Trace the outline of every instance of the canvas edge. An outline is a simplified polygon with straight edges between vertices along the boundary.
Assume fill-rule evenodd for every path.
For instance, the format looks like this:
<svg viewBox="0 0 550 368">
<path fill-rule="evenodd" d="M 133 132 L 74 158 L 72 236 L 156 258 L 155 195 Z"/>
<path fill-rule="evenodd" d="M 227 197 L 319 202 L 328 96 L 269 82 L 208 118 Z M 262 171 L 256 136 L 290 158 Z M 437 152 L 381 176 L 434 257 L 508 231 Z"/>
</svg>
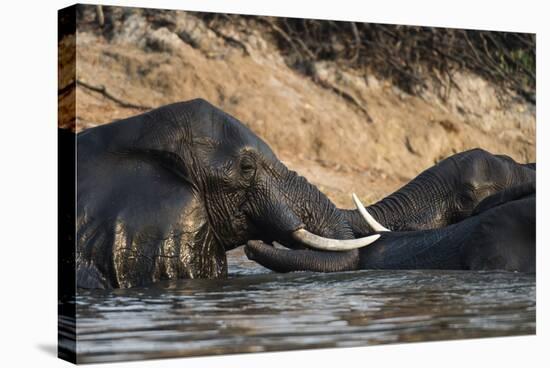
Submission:
<svg viewBox="0 0 550 368">
<path fill-rule="evenodd" d="M 58 10 L 58 159 L 58 301 L 58 358 L 77 364 L 76 347 L 76 309 L 75 298 L 76 294 L 75 269 L 75 233 L 76 225 L 75 220 L 76 196 L 76 137 L 75 133 L 76 101 L 75 87 L 76 75 L 76 14 L 77 4 Z M 67 44 L 59 42 L 67 35 L 74 35 L 73 41 Z M 70 59 L 75 61 L 67 63 L 63 61 L 65 55 L 70 55 Z M 62 99 L 69 102 L 62 104 Z"/>
</svg>

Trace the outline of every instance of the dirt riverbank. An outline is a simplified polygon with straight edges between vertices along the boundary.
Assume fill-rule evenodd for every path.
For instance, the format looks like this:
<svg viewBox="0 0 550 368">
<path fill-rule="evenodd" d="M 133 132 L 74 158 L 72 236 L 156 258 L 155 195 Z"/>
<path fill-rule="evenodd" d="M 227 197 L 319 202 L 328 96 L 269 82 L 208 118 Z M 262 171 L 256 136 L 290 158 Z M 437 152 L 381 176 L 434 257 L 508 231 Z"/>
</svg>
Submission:
<svg viewBox="0 0 550 368">
<path fill-rule="evenodd" d="M 202 97 L 245 123 L 271 146 L 281 160 L 315 184 L 341 207 L 352 207 L 351 193 L 355 192 L 368 203 L 387 195 L 442 158 L 460 151 L 478 146 L 494 153 L 506 154 L 521 162 L 535 162 L 535 106 L 520 99 L 508 98 L 505 104 L 499 101 L 496 87 L 478 76 L 467 73 L 453 75 L 458 86 L 451 88 L 444 101 L 434 87 L 414 96 L 404 92 L 388 81 L 372 76 L 363 79 L 356 71 L 334 63 L 320 62 L 315 65 L 315 80 L 289 67 L 269 36 L 263 30 L 232 25 L 214 31 L 192 13 L 178 12 L 153 18 L 133 8 L 116 22 L 108 36 L 99 28 L 93 12 L 85 13 L 81 19 L 76 38 L 77 49 L 76 60 L 67 59 L 67 63 L 76 62 L 76 123 L 79 130 L 137 114 L 168 103 Z M 60 104 L 67 104 L 71 97 L 69 93 L 60 96 Z M 61 125 L 70 124 L 70 113 L 67 118 Z M 62 81 L 61 89 L 71 81 Z M 61 42 L 71 42 L 66 36 Z"/>
</svg>

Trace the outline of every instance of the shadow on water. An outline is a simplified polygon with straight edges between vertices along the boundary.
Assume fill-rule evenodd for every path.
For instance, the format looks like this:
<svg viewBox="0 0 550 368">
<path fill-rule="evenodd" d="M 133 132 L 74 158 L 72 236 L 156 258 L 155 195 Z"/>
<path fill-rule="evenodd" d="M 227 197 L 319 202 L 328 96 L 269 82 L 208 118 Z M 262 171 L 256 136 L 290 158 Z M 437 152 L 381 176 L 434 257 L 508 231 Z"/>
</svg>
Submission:
<svg viewBox="0 0 550 368">
<path fill-rule="evenodd" d="M 326 274 L 312 273 L 275 274 L 247 260 L 241 249 L 228 253 L 230 278 L 225 280 L 185 280 L 161 282 L 149 287 L 105 291 L 80 290 L 77 299 L 77 326 L 79 363 L 171 357 L 316 348 L 361 346 L 401 342 L 535 334 L 535 276 L 502 272 L 398 271 L 363 271 Z"/>
</svg>

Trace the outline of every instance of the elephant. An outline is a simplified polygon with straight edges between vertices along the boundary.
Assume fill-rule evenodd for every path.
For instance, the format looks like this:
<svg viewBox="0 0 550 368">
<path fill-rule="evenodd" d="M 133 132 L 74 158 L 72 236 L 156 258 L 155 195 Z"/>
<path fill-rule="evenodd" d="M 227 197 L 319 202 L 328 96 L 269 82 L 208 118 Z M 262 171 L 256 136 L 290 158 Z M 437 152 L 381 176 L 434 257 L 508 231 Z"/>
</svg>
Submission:
<svg viewBox="0 0 550 368">
<path fill-rule="evenodd" d="M 396 231 L 427 230 L 444 227 L 461 221 L 470 216 L 481 201 L 490 196 L 511 187 L 534 182 L 536 178 L 535 163 L 519 164 L 507 155 L 494 155 L 482 149 L 476 148 L 452 155 L 442 160 L 435 165 L 427 169 L 401 188 L 378 202 L 368 207 L 368 212 L 387 228 Z M 363 236 L 374 230 L 372 227 L 366 227 L 359 210 L 345 211 L 345 216 L 353 227 L 355 236 Z"/>
<path fill-rule="evenodd" d="M 372 226 L 364 222 L 359 210 L 338 209 L 326 196 L 304 178 L 286 167 L 276 156 L 269 146 L 240 121 L 202 99 L 171 104 L 131 117 L 82 131 L 76 135 L 76 283 L 79 288 L 122 288 L 145 285 L 158 280 L 188 278 L 223 278 L 227 276 L 227 262 L 225 252 L 253 240 L 267 244 L 278 242 L 299 252 L 314 247 L 326 247 L 332 255 L 331 249 L 366 246 L 382 237 Z M 449 158 L 440 163 L 432 176 L 428 170 L 416 180 L 424 186 L 418 189 L 413 182 L 393 195 L 369 208 L 370 212 L 392 230 L 421 230 L 432 226 L 450 224 L 470 215 L 480 201 L 502 189 L 528 182 L 533 177 L 531 168 L 525 167 L 504 156 L 495 156 L 481 150 L 473 150 Z M 438 172 L 461 174 L 443 190 L 439 186 L 446 175 L 434 175 Z M 430 199 L 436 205 L 426 205 Z"/>
<path fill-rule="evenodd" d="M 424 224 L 413 222 L 411 228 L 421 228 L 421 230 L 399 231 L 391 231 L 376 221 L 355 197 L 354 198 L 367 223 L 381 236 L 371 245 L 358 248 L 350 247 L 337 249 L 344 252 L 323 252 L 311 250 L 298 250 L 290 251 L 276 248 L 257 240 L 249 241 L 244 249 L 248 257 L 266 267 L 279 272 L 303 271 L 331 272 L 364 269 L 435 269 L 458 270 L 500 270 L 532 273 L 536 272 L 536 189 L 535 180 L 504 189 L 481 200 L 466 218 L 444 226 L 426 229 Z M 437 217 L 436 221 L 428 221 L 432 225 L 441 223 L 441 219 Z M 527 164 L 523 167 L 535 169 L 535 165 Z M 464 216 L 464 211 L 460 211 L 460 215 Z"/>
<path fill-rule="evenodd" d="M 304 178 L 281 163 L 268 145 L 241 122 L 201 98 L 163 106 L 139 115 L 82 131 L 76 135 L 77 156 L 76 193 L 76 281 L 79 288 L 123 288 L 143 285 L 160 280 L 186 278 L 222 278 L 227 276 L 226 252 L 254 238 L 268 242 L 278 241 L 292 247 L 303 248 L 305 239 L 351 244 L 369 244 L 373 237 L 356 238 L 344 214 L 322 193 Z"/>
</svg>

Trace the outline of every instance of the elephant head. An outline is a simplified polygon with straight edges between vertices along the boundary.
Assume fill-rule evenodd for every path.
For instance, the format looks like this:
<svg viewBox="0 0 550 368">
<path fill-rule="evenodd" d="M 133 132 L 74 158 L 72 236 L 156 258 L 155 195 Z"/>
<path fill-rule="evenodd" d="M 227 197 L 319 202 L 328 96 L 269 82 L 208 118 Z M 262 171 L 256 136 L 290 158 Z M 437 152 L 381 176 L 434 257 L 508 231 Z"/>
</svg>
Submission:
<svg viewBox="0 0 550 368">
<path fill-rule="evenodd" d="M 452 155 L 426 170 L 397 191 L 374 204 L 367 207 L 368 215 L 380 223 L 383 228 L 374 228 L 366 223 L 360 210 L 344 211 L 354 231 L 354 236 L 362 236 L 384 228 L 395 231 L 426 230 L 444 227 L 461 221 L 470 216 L 479 203 L 488 197 L 505 189 L 519 185 L 534 182 L 536 178 L 535 164 L 519 164 L 509 157 L 502 155 L 494 155 L 482 149 L 473 149 Z"/>
<path fill-rule="evenodd" d="M 137 285 L 165 278 L 198 277 L 218 277 L 226 274 L 225 252 L 252 239 L 259 239 L 269 243 L 279 241 L 292 248 L 301 248 L 313 244 L 329 249 L 336 244 L 366 244 L 375 240 L 378 236 L 356 239 L 345 215 L 331 201 L 304 178 L 284 166 L 266 144 L 239 121 L 203 100 L 195 100 L 166 106 L 138 116 L 84 131 L 78 137 L 77 213 L 78 231 L 78 278 L 81 286 L 105 286 L 120 287 Z"/>
</svg>

